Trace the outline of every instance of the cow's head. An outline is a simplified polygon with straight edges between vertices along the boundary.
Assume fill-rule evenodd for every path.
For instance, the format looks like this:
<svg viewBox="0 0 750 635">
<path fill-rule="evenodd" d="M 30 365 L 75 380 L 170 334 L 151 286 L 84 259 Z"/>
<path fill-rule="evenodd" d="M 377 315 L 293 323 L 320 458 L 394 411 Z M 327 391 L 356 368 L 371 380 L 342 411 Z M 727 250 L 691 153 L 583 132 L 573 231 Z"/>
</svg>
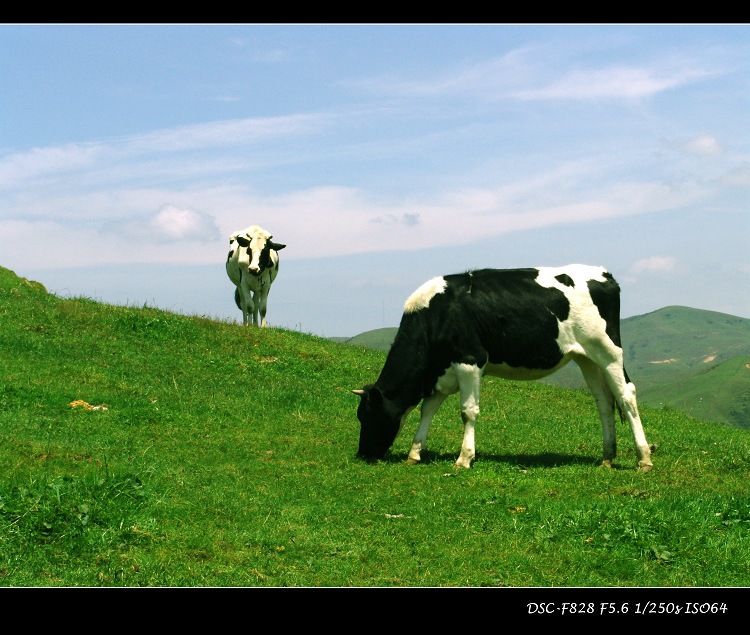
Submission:
<svg viewBox="0 0 750 635">
<path fill-rule="evenodd" d="M 385 397 L 380 389 L 370 383 L 361 390 L 353 390 L 352 392 L 360 397 L 360 403 L 357 411 L 357 415 L 361 425 L 358 450 L 357 454 L 360 458 L 370 461 L 382 459 L 397 437 L 402 421 L 402 414 L 393 402 Z"/>
<path fill-rule="evenodd" d="M 261 230 L 253 233 L 238 234 L 235 238 L 238 244 L 243 248 L 247 248 L 248 260 L 248 269 L 250 274 L 258 276 L 272 265 L 270 250 L 279 251 L 287 245 L 274 242 L 270 233 Z"/>
</svg>

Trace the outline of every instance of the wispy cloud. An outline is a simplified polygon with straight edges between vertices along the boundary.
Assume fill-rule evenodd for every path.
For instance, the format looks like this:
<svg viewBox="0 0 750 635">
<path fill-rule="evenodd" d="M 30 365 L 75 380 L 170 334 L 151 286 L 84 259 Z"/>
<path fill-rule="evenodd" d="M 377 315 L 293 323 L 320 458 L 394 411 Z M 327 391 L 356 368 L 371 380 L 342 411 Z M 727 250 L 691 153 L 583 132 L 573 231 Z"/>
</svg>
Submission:
<svg viewBox="0 0 750 635">
<path fill-rule="evenodd" d="M 228 44 L 233 48 L 244 52 L 248 52 L 249 59 L 254 62 L 267 64 L 268 63 L 274 64 L 278 63 L 289 62 L 295 59 L 295 54 L 291 48 L 277 47 L 259 48 L 255 38 L 231 37 Z"/>
<path fill-rule="evenodd" d="M 690 138 L 674 139 L 662 139 L 661 146 L 666 150 L 686 157 L 709 158 L 721 156 L 727 153 L 726 147 L 715 135 L 703 133 Z"/>
<path fill-rule="evenodd" d="M 429 78 L 408 79 L 391 74 L 359 81 L 353 84 L 364 90 L 400 97 L 478 96 L 491 99 L 507 99 L 527 101 L 558 100 L 572 101 L 621 100 L 638 100 L 652 97 L 659 93 L 713 76 L 718 72 L 704 68 L 702 64 L 690 59 L 667 59 L 638 64 L 606 64 L 594 65 L 589 62 L 585 66 L 567 58 L 564 63 L 570 66 L 566 68 L 544 47 L 528 47 L 512 51 L 500 57 L 468 65 L 456 65 L 451 70 Z M 544 50 L 544 62 L 540 61 L 540 50 Z M 560 54 L 561 60 L 567 56 Z"/>
<path fill-rule="evenodd" d="M 0 187 L 7 190 L 25 186 L 29 179 L 62 174 L 76 170 L 101 169 L 102 164 L 110 166 L 114 163 L 149 155 L 162 155 L 236 147 L 285 138 L 293 138 L 313 134 L 330 125 L 333 119 L 331 115 L 317 114 L 300 114 L 296 115 L 223 121 L 164 129 L 113 139 L 54 147 L 38 148 L 22 152 L 12 153 L 0 159 Z"/>
<path fill-rule="evenodd" d="M 695 202 L 706 195 L 699 187 L 671 187 L 659 182 L 614 180 L 600 176 L 596 187 L 592 176 L 596 171 L 585 162 L 575 162 L 528 174 L 495 187 L 452 188 L 449 184 L 417 197 L 411 191 L 385 202 L 378 200 L 377 191 L 371 188 L 328 186 L 291 190 L 277 194 L 263 194 L 248 186 L 218 187 L 213 184 L 194 184 L 190 189 L 161 187 L 132 188 L 128 182 L 112 182 L 106 191 L 84 191 L 64 197 L 57 192 L 21 200 L 17 205 L 25 210 L 24 219 L 0 221 L 0 243 L 7 245 L 15 261 L 34 262 L 34 255 L 26 250 L 22 236 L 57 236 L 56 262 L 61 266 L 80 266 L 87 263 L 184 260 L 183 244 L 190 241 L 192 262 L 212 262 L 223 255 L 223 239 L 232 231 L 255 222 L 272 231 L 279 240 L 290 245 L 285 258 L 319 258 L 329 255 L 333 245 L 336 255 L 461 245 L 514 232 L 659 212 Z M 158 253 L 146 253 L 157 243 Z M 103 252 L 97 245 L 108 245 Z"/>
<path fill-rule="evenodd" d="M 634 262 L 629 273 L 636 275 L 645 273 L 664 272 L 668 272 L 673 270 L 677 264 L 677 258 L 665 256 L 651 256 Z"/>
<path fill-rule="evenodd" d="M 297 115 L 229 120 L 165 129 L 125 138 L 117 144 L 128 154 L 162 152 L 180 152 L 192 150 L 233 146 L 256 143 L 260 141 L 282 137 L 297 136 L 317 131 L 330 120 L 323 115 L 311 114 L 299 114 Z"/>
<path fill-rule="evenodd" d="M 9 190 L 17 187 L 27 180 L 50 174 L 62 174 L 86 168 L 95 164 L 101 157 L 106 147 L 95 143 L 85 143 L 81 144 L 69 144 L 55 147 L 35 148 L 28 151 L 12 153 L 0 159 L 0 189 Z"/>
<path fill-rule="evenodd" d="M 524 57 L 522 52 L 515 51 L 499 57 L 471 64 L 455 65 L 448 71 L 442 72 L 433 77 L 415 79 L 397 76 L 391 73 L 354 81 L 346 82 L 351 86 L 373 93 L 399 97 L 429 97 L 459 95 L 465 96 L 490 93 L 495 94 L 500 86 L 506 92 L 509 86 L 516 85 L 525 75 L 525 65 L 519 58 Z"/>
<path fill-rule="evenodd" d="M 577 69 L 566 73 L 561 78 L 536 88 L 521 90 L 513 93 L 514 97 L 524 100 L 564 100 L 587 101 L 610 99 L 638 100 L 652 97 L 657 94 L 706 77 L 708 73 L 699 69 L 679 67 L 673 68 L 622 66 L 612 66 L 601 68 Z"/>
<path fill-rule="evenodd" d="M 693 138 L 681 145 L 681 150 L 688 154 L 700 156 L 717 156 L 725 153 L 725 149 L 715 136 L 708 134 L 703 134 Z"/>
<path fill-rule="evenodd" d="M 400 215 L 398 215 L 391 213 L 384 215 L 374 217 L 371 221 L 372 223 L 381 224 L 399 225 L 400 224 L 410 226 L 418 225 L 420 222 L 420 213 L 413 213 L 405 212 Z"/>
</svg>

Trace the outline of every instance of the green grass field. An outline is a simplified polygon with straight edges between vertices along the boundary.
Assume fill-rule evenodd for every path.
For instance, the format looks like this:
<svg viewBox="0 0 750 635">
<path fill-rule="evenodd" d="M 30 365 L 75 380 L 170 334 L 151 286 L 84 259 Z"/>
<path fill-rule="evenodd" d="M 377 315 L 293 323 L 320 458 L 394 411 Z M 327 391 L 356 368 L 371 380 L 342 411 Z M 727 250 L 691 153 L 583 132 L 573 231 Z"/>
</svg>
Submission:
<svg viewBox="0 0 750 635">
<path fill-rule="evenodd" d="M 353 390 L 377 378 L 385 353 L 282 329 L 255 329 L 196 316 L 184 316 L 150 308 L 103 305 L 85 298 L 62 299 L 0 267 L 0 587 L 744 587 L 750 583 L 750 431 L 692 418 L 672 408 L 640 409 L 648 441 L 657 445 L 651 473 L 637 473 L 629 428 L 618 422 L 618 456 L 612 469 L 600 468 L 601 430 L 590 394 L 543 384 L 485 380 L 476 437 L 478 457 L 472 470 L 455 470 L 462 435 L 457 397 L 450 398 L 436 416 L 422 465 L 404 463 L 418 417 L 414 412 L 386 459 L 373 465 L 355 459 L 359 428 Z"/>
</svg>

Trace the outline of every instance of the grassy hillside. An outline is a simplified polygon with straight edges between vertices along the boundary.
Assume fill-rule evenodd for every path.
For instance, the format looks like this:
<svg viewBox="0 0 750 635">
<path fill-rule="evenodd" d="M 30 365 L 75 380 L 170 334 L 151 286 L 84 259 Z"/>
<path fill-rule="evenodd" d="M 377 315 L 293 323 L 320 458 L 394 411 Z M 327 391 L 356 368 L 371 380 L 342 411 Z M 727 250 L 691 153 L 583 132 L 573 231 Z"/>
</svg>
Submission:
<svg viewBox="0 0 750 635">
<path fill-rule="evenodd" d="M 640 404 L 658 407 L 666 405 L 705 419 L 750 429 L 750 367 L 746 366 L 750 351 L 750 320 L 716 312 L 677 306 L 670 306 L 651 313 L 622 320 L 621 328 L 627 371 L 636 384 Z M 370 331 L 351 338 L 348 342 L 383 351 L 389 350 L 398 328 L 393 327 Z M 542 381 L 548 384 L 585 390 L 585 384 L 579 369 L 574 363 Z"/>
<path fill-rule="evenodd" d="M 699 370 L 694 374 L 679 381 L 648 386 L 649 402 L 669 404 L 696 417 L 704 419 L 731 422 L 750 431 L 750 355 L 733 357 L 716 365 Z"/>
<path fill-rule="evenodd" d="M 657 448 L 651 473 L 637 473 L 629 429 L 618 422 L 619 455 L 611 469 L 599 467 L 602 434 L 589 394 L 538 383 L 513 383 L 487 378 L 476 437 L 478 456 L 472 470 L 455 470 L 462 434 L 457 398 L 450 398 L 436 417 L 422 465 L 404 463 L 418 418 L 414 412 L 385 460 L 372 464 L 357 460 L 357 398 L 349 391 L 375 379 L 385 358 L 382 352 L 281 329 L 256 329 L 142 307 L 107 306 L 84 298 L 62 299 L 0 267 L 0 587 L 54 586 L 445 587 L 742 587 L 750 584 L 750 494 L 747 487 L 750 433 L 692 418 L 671 408 L 641 409 L 647 437 Z"/>
</svg>

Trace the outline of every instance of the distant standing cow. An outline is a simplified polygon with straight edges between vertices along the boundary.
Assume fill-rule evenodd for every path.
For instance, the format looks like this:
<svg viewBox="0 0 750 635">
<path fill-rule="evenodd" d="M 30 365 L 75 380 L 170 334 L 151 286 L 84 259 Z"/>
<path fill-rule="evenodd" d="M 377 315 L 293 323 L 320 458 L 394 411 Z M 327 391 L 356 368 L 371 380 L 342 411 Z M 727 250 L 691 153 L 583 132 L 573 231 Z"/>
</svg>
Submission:
<svg viewBox="0 0 750 635">
<path fill-rule="evenodd" d="M 256 225 L 230 234 L 230 247 L 226 262 L 226 271 L 231 281 L 236 285 L 235 294 L 235 303 L 243 314 L 243 325 L 248 326 L 251 322 L 255 326 L 266 327 L 267 302 L 270 288 L 278 273 L 279 267 L 279 257 L 277 252 L 287 246 L 272 241 L 272 234 Z"/>
<path fill-rule="evenodd" d="M 469 469 L 475 457 L 474 429 L 479 411 L 480 382 L 484 374 L 519 380 L 539 379 L 560 369 L 571 360 L 577 362 L 596 401 L 603 433 L 603 465 L 610 466 L 616 454 L 614 407 L 632 428 L 639 471 L 652 469 L 651 452 L 639 417 L 635 387 L 625 372 L 620 335 L 620 288 L 610 273 L 600 267 L 573 265 L 558 268 L 486 269 L 434 278 L 422 285 L 407 299 L 400 326 L 377 381 L 353 392 L 361 397 L 357 413 L 361 425 L 358 456 L 369 461 L 382 458 L 395 440 L 409 412 L 422 401 L 420 422 L 408 456 L 409 464 L 420 462 L 432 418 L 448 395 L 459 392 L 464 432 L 462 447 L 455 465 Z"/>
</svg>

